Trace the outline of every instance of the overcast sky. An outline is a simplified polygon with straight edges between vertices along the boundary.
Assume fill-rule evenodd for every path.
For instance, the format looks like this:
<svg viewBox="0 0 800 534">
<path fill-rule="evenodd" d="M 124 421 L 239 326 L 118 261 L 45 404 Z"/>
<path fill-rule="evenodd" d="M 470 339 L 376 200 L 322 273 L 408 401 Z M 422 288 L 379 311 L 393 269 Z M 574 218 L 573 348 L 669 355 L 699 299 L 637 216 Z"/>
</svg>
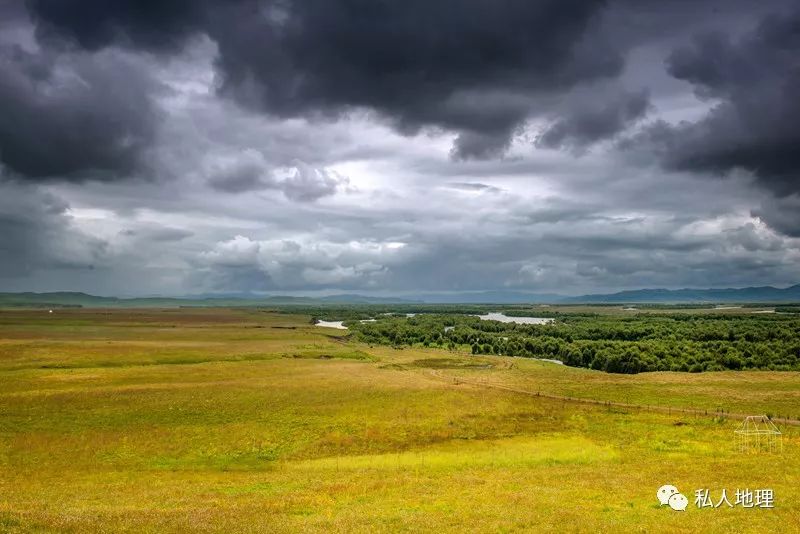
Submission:
<svg viewBox="0 0 800 534">
<path fill-rule="evenodd" d="M 390 294 L 501 289 L 576 294 L 646 287 L 718 287 L 800 283 L 800 9 L 796 2 L 773 0 L 226 0 L 4 0 L 0 2 L 0 291 L 82 291 L 105 295 L 179 295 L 244 292 L 279 294 L 339 293 Z"/>
</svg>

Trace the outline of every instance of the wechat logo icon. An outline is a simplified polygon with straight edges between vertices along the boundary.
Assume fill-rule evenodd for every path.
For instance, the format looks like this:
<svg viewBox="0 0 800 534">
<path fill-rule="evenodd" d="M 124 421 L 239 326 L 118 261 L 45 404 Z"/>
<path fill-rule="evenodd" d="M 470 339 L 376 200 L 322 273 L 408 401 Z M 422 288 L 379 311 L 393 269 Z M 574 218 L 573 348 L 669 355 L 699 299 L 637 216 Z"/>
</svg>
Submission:
<svg viewBox="0 0 800 534">
<path fill-rule="evenodd" d="M 688 505 L 688 501 L 687 497 L 680 493 L 676 487 L 672 485 L 662 485 L 657 492 L 657 498 L 662 506 L 667 505 L 675 511 L 685 511 Z"/>
</svg>

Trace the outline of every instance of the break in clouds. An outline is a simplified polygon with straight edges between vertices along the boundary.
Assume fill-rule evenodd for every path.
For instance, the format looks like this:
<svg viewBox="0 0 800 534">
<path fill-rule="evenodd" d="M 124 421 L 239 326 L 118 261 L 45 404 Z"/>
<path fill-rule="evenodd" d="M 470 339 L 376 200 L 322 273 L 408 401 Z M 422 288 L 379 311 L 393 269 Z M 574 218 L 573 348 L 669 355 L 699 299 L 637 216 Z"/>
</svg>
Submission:
<svg viewBox="0 0 800 534">
<path fill-rule="evenodd" d="M 364 1 L 354 0 L 197 0 L 157 1 L 11 0 L 0 8 L 0 291 L 80 290 L 98 294 L 309 293 L 352 291 L 385 294 L 505 289 L 573 294 L 641 287 L 707 287 L 798 283 L 800 268 L 800 9 L 790 1 L 511 0 Z"/>
</svg>

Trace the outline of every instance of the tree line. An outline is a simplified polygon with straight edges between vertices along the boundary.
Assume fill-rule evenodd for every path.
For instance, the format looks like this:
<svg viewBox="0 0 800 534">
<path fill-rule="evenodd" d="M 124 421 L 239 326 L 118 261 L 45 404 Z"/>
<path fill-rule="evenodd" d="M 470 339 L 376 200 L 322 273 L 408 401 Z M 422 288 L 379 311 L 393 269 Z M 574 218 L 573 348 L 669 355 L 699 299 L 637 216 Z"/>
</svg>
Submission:
<svg viewBox="0 0 800 534">
<path fill-rule="evenodd" d="M 651 371 L 676 371 L 696 372 L 732 369 L 800 370 L 800 319 L 789 315 L 713 315 L 679 314 L 661 315 L 639 314 L 634 316 L 563 314 L 553 323 L 542 325 L 531 325 L 482 320 L 477 317 L 458 314 L 425 314 L 412 317 L 381 316 L 374 322 L 345 321 L 354 336 L 367 343 L 406 346 L 438 347 L 453 350 L 467 350 L 474 354 L 558 359 L 567 365 L 595 369 L 615 373 L 635 373 Z"/>
</svg>

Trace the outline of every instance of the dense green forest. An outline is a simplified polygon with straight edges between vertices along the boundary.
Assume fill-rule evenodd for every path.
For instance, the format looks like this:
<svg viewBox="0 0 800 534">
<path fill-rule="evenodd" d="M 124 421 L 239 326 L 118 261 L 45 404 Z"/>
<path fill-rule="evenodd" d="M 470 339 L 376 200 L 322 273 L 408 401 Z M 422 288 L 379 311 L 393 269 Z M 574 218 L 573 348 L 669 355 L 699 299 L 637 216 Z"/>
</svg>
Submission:
<svg viewBox="0 0 800 534">
<path fill-rule="evenodd" d="M 469 315 L 428 313 L 411 317 L 377 316 L 375 322 L 346 321 L 354 336 L 364 342 L 397 346 L 421 346 L 468 350 L 475 354 L 496 355 L 557 359 L 570 366 L 584 367 L 615 373 L 636 373 L 650 371 L 678 371 L 697 372 L 730 369 L 800 370 L 800 318 L 793 315 L 772 314 L 754 315 L 672 314 L 638 314 L 634 316 L 580 314 L 562 314 L 551 324 L 531 325 L 482 320 Z"/>
</svg>

